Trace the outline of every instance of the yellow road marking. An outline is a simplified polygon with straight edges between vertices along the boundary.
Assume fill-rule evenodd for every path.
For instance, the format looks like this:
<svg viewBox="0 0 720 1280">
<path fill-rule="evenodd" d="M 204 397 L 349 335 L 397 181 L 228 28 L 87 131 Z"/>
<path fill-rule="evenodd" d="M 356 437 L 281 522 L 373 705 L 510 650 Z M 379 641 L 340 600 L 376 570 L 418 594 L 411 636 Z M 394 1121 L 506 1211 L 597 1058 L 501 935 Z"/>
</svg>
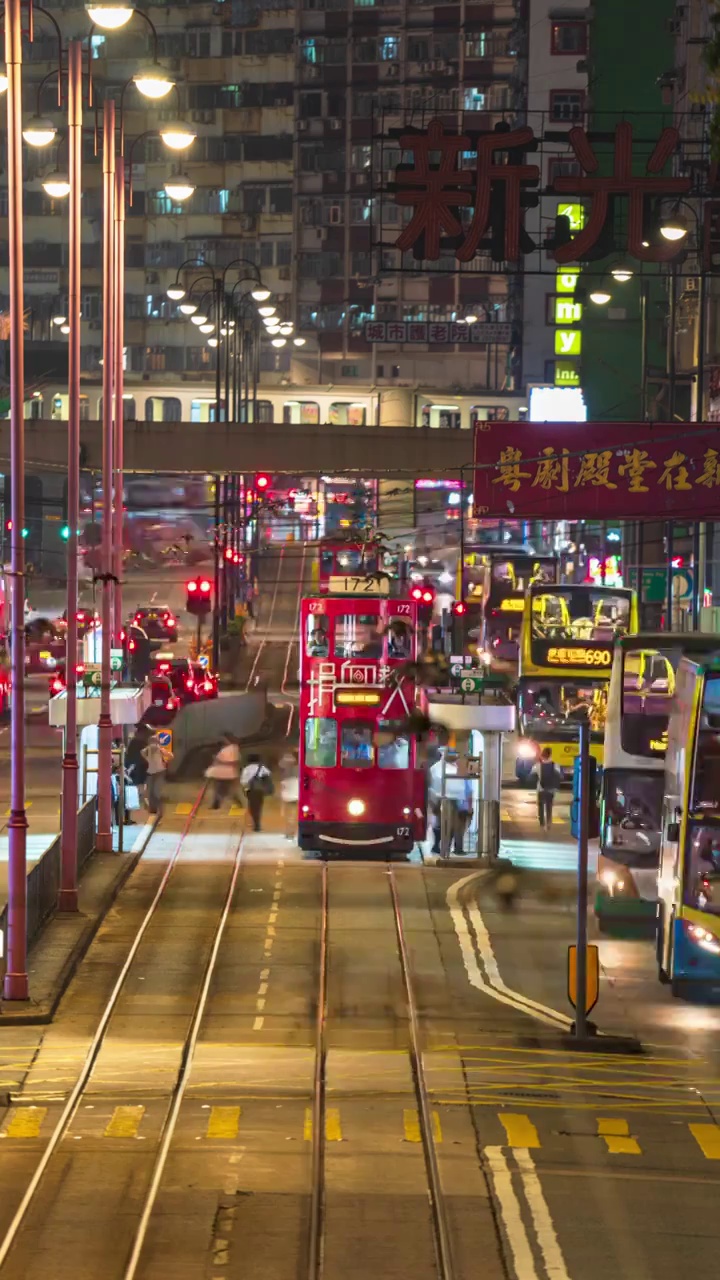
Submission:
<svg viewBox="0 0 720 1280">
<path fill-rule="evenodd" d="M 720 1126 L 704 1123 L 690 1123 L 689 1128 L 693 1136 L 707 1159 L 714 1160 L 720 1159 Z"/>
<path fill-rule="evenodd" d="M 9 1138 L 34 1138 L 38 1136 L 43 1121 L 47 1113 L 47 1107 L 23 1107 L 13 1111 L 12 1117 L 4 1132 Z"/>
<path fill-rule="evenodd" d="M 25 809 L 31 808 L 32 804 L 32 800 L 26 800 L 25 805 Z M 12 811 L 9 807 L 5 812 L 5 816 L 7 817 L 11 816 Z"/>
<path fill-rule="evenodd" d="M 325 1141 L 343 1141 L 339 1108 L 327 1108 L 325 1120 Z M 312 1119 L 312 1108 L 306 1106 L 304 1120 L 303 1137 L 305 1141 L 311 1141 L 313 1128 Z"/>
<path fill-rule="evenodd" d="M 403 1109 L 404 1141 L 419 1143 L 421 1139 L 418 1110 L 414 1109 Z M 442 1130 L 438 1113 L 434 1110 L 431 1115 L 433 1138 L 435 1143 L 442 1142 Z"/>
<path fill-rule="evenodd" d="M 141 1105 L 123 1105 L 115 1108 L 111 1119 L 104 1132 L 104 1137 L 122 1138 L 135 1137 L 145 1111 L 145 1107 Z"/>
<path fill-rule="evenodd" d="M 625 1119 L 599 1118 L 597 1122 L 598 1130 L 598 1135 L 604 1139 L 609 1153 L 618 1154 L 641 1155 L 641 1149 L 636 1139 L 630 1136 L 628 1123 Z"/>
<path fill-rule="evenodd" d="M 212 1106 L 205 1137 L 212 1139 L 233 1139 L 237 1137 L 241 1112 L 240 1106 Z"/>
<path fill-rule="evenodd" d="M 539 1148 L 541 1144 L 535 1126 L 527 1116 L 507 1113 L 498 1115 L 507 1137 L 509 1147 L 526 1148 Z"/>
<path fill-rule="evenodd" d="M 176 815 L 181 816 L 188 816 L 192 811 L 193 806 L 192 803 L 186 802 L 181 802 L 176 805 L 175 810 Z"/>
<path fill-rule="evenodd" d="M 342 1134 L 339 1109 L 335 1108 L 326 1108 L 325 1135 L 326 1141 L 342 1141 Z"/>
<path fill-rule="evenodd" d="M 239 816 L 243 816 L 245 812 L 244 808 L 238 804 L 232 804 L 229 810 L 229 817 Z"/>
</svg>

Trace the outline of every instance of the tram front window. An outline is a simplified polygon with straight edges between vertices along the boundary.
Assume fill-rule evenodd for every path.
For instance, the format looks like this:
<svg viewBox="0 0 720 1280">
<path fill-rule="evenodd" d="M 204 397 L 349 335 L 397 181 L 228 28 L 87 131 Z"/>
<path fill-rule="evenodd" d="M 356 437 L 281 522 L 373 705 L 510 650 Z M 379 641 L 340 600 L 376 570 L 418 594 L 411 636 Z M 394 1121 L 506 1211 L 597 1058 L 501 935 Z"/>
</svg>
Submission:
<svg viewBox="0 0 720 1280">
<path fill-rule="evenodd" d="M 328 618 L 324 615 L 315 615 L 308 616 L 307 625 L 307 654 L 311 657 L 329 657 L 329 627 Z"/>
<path fill-rule="evenodd" d="M 381 769 L 408 769 L 410 765 L 410 740 L 405 736 L 398 736 L 387 742 L 380 742 L 378 746 L 378 764 Z M 380 721 L 378 726 L 381 731 L 387 722 Z"/>
<path fill-rule="evenodd" d="M 701 825 L 693 828 L 689 835 L 689 854 L 686 865 L 685 904 L 702 911 L 720 915 L 720 826 Z"/>
<path fill-rule="evenodd" d="M 369 768 L 374 764 L 373 725 L 359 722 L 347 722 L 342 726 L 341 737 L 341 763 L 342 767 Z"/>
<path fill-rule="evenodd" d="M 614 637 L 628 633 L 630 618 L 630 597 L 607 593 L 587 587 L 575 586 L 566 590 L 559 588 L 537 594 L 533 597 L 532 614 L 532 635 L 538 639 L 590 641 L 613 641 Z"/>
<path fill-rule="evenodd" d="M 377 614 L 360 615 L 352 614 L 337 617 L 335 637 L 335 653 L 337 657 L 377 660 L 382 657 L 383 640 L 380 619 Z"/>
<path fill-rule="evenodd" d="M 524 722 L 524 734 L 540 738 L 544 734 L 552 733 L 564 737 L 576 736 L 579 723 L 588 722 L 592 731 L 599 732 L 604 729 L 607 704 L 607 686 L 605 682 L 564 681 L 556 683 L 545 683 L 541 681 L 525 681 L 521 686 L 519 696 L 519 710 Z"/>
<path fill-rule="evenodd" d="M 327 717 L 311 717 L 305 721 L 305 763 L 308 768 L 331 768 L 335 766 L 337 754 L 337 721 Z"/>
<path fill-rule="evenodd" d="M 408 659 L 411 655 L 411 627 L 404 619 L 394 618 L 390 621 L 388 637 L 388 658 L 393 659 Z"/>
</svg>

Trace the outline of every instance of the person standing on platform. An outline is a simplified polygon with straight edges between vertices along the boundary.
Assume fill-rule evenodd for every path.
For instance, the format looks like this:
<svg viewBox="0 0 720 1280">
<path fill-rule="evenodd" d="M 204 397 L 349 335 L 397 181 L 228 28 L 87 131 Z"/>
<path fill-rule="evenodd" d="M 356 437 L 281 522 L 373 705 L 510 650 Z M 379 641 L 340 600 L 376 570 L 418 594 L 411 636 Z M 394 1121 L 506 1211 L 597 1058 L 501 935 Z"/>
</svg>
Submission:
<svg viewBox="0 0 720 1280">
<path fill-rule="evenodd" d="M 147 746 L 140 753 L 147 763 L 147 800 L 149 811 L 161 817 L 163 810 L 163 792 L 167 764 L 172 757 L 172 752 L 161 745 L 157 733 L 151 737 Z"/>
</svg>

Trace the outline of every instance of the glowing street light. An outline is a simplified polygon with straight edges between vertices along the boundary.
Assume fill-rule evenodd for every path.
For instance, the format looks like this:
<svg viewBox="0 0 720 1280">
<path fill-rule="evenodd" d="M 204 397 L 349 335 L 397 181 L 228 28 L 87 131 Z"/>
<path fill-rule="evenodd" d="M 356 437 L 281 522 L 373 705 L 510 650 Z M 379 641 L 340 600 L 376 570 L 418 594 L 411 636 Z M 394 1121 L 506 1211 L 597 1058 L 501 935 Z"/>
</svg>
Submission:
<svg viewBox="0 0 720 1280">
<path fill-rule="evenodd" d="M 183 175 L 175 175 L 164 182 L 164 189 L 169 199 L 181 203 L 190 198 L 196 190 L 195 184 L 190 179 Z"/>
<path fill-rule="evenodd" d="M 173 150 L 180 151 L 186 150 L 197 139 L 197 134 L 194 128 L 183 121 L 177 121 L 163 126 L 158 131 L 163 144 Z"/>
<path fill-rule="evenodd" d="M 148 67 L 142 68 L 135 73 L 132 78 L 136 86 L 143 96 L 155 100 L 159 100 L 167 96 L 174 87 L 176 82 L 174 78 L 157 62 Z"/>
<path fill-rule="evenodd" d="M 28 145 L 38 148 L 42 148 L 49 145 L 56 138 L 57 128 L 49 119 L 35 115 L 23 130 L 22 135 Z"/>
<path fill-rule="evenodd" d="M 251 295 L 256 302 L 265 302 L 271 295 L 271 290 L 261 286 L 251 291 Z"/>
<path fill-rule="evenodd" d="M 132 17 L 134 8 L 126 3 L 102 3 L 86 5 L 86 11 L 92 23 L 104 30 L 110 31 L 119 29 L 126 25 Z"/>
<path fill-rule="evenodd" d="M 65 198 L 70 194 L 71 186 L 67 175 L 59 172 L 55 172 L 42 180 L 42 187 L 48 196 L 55 199 L 61 199 Z"/>
<path fill-rule="evenodd" d="M 166 293 L 169 298 L 174 301 L 180 301 L 185 297 L 186 291 L 184 287 L 178 283 L 167 288 Z M 187 314 L 193 314 L 191 312 Z M 195 309 L 193 305 L 193 310 Z"/>
</svg>

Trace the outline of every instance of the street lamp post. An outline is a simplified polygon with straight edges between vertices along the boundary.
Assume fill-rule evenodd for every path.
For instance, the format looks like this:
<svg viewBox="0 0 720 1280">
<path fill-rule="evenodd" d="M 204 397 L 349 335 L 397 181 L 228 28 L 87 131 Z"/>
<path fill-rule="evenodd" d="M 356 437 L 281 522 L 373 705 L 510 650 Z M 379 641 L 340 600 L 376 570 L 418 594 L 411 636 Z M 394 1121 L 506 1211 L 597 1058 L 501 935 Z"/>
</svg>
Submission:
<svg viewBox="0 0 720 1280">
<path fill-rule="evenodd" d="M 103 423 L 102 476 L 103 490 L 101 691 L 98 737 L 98 822 L 96 844 L 98 851 L 110 852 L 112 848 L 112 812 L 111 777 L 112 761 L 111 672 L 110 668 L 113 613 L 113 473 L 113 383 L 115 300 L 114 294 L 115 226 L 114 210 L 115 196 L 115 103 L 106 99 L 103 111 Z"/>
<path fill-rule="evenodd" d="M 9 833 L 7 966 L 4 985 L 5 998 L 12 1000 L 28 999 L 26 864 L 27 820 L 25 802 L 25 559 L 23 538 L 25 495 L 24 414 L 24 310 L 22 198 L 22 17 L 20 0 L 5 0 L 5 54 L 7 82 L 7 152 L 10 330 L 11 470 L 11 581 L 10 585 L 11 665 L 11 772 Z"/>
<path fill-rule="evenodd" d="M 64 752 L 62 766 L 61 828 L 61 885 L 58 904 L 61 911 L 77 911 L 77 856 L 78 760 L 77 756 L 78 556 L 80 437 L 81 251 L 82 82 L 82 47 L 80 41 L 70 41 L 68 48 L 68 128 L 70 199 L 69 220 L 68 321 L 70 326 L 68 362 L 67 584 L 66 601 L 67 634 L 66 641 L 66 716 Z"/>
<path fill-rule="evenodd" d="M 125 271 L 124 262 L 125 236 L 125 196 L 124 165 L 121 158 L 118 162 L 115 179 L 114 239 L 115 310 L 114 319 L 114 357 L 113 361 L 115 434 L 114 439 L 114 515 L 115 519 L 114 538 L 114 624 L 116 643 L 121 635 L 123 624 L 122 583 L 124 563 L 124 387 L 124 306 Z"/>
</svg>

